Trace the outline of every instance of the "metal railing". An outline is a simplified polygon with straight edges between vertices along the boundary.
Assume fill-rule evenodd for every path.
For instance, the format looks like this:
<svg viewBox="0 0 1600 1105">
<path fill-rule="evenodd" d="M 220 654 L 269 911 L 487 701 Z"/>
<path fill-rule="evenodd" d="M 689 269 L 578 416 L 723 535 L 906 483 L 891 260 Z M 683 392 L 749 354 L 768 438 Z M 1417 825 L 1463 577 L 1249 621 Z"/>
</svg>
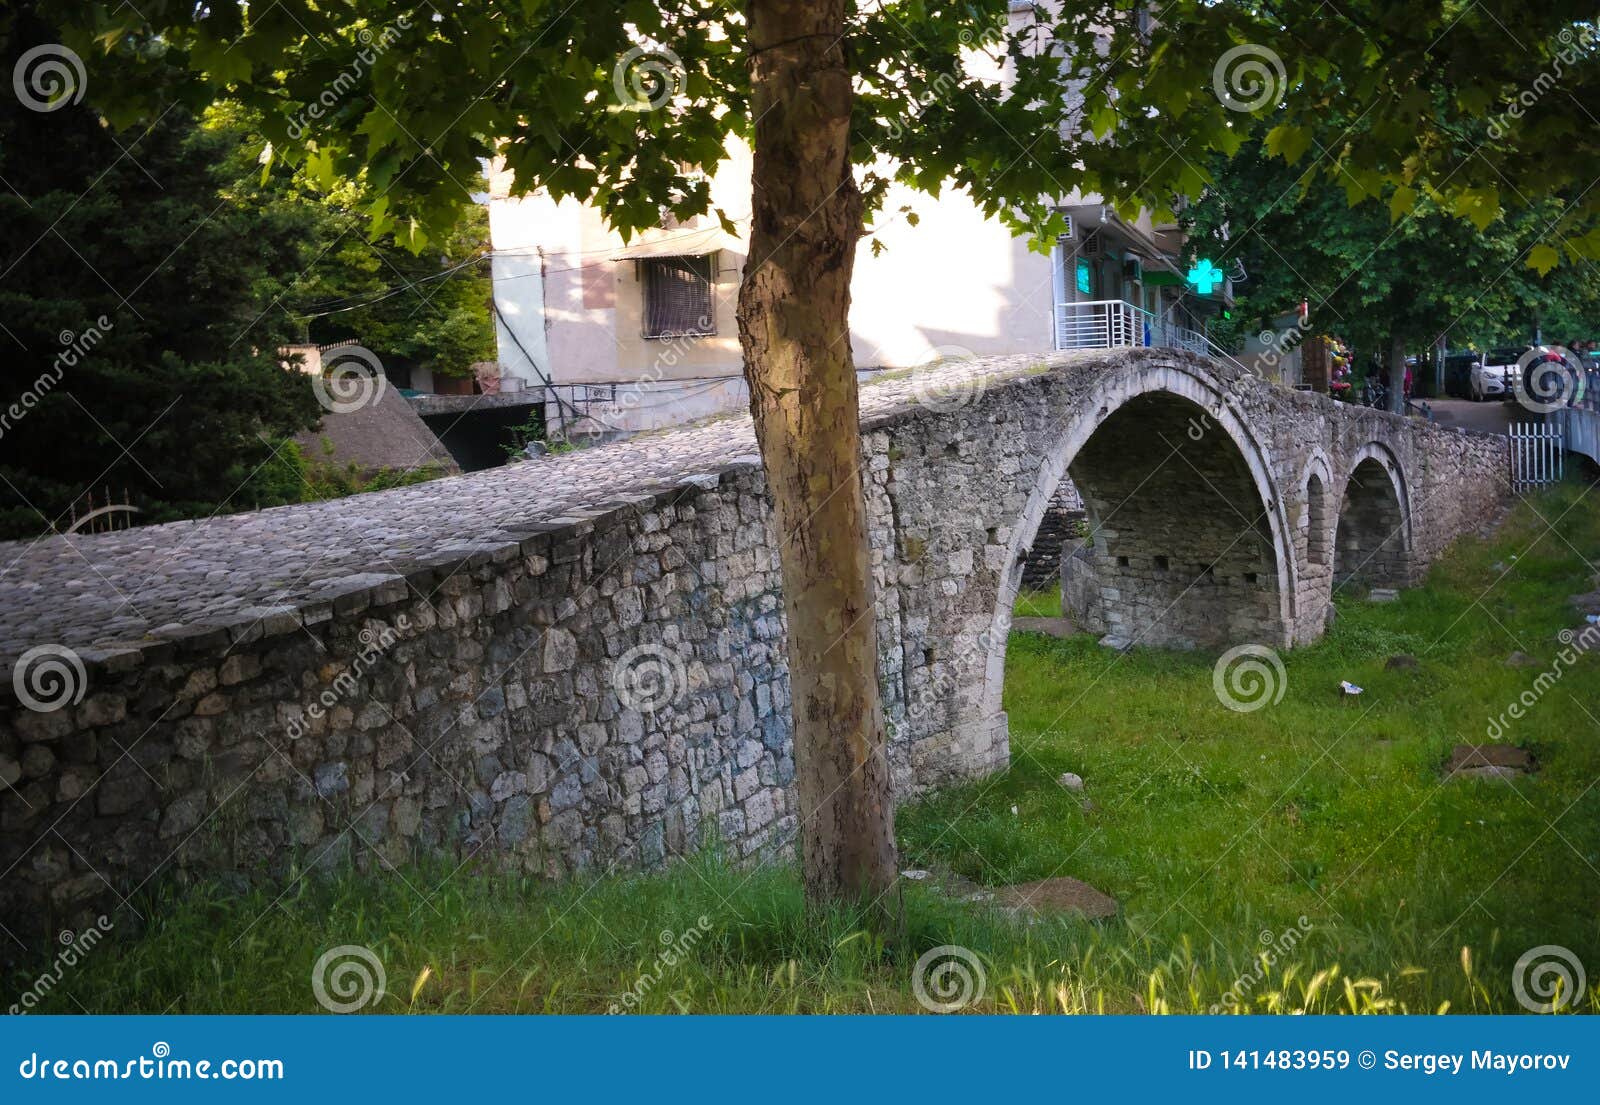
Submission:
<svg viewBox="0 0 1600 1105">
<path fill-rule="evenodd" d="M 1092 349 L 1125 347 L 1149 344 L 1144 339 L 1144 311 L 1121 299 L 1058 304 L 1056 310 L 1056 344 L 1059 349 Z"/>
<path fill-rule="evenodd" d="M 1179 349 L 1216 359 L 1234 360 L 1201 332 L 1185 327 L 1127 301 L 1118 299 L 1058 304 L 1056 308 L 1056 343 L 1058 349 L 1091 349 L 1133 347 L 1155 347 Z"/>
<path fill-rule="evenodd" d="M 1560 482 L 1564 474 L 1563 435 L 1559 427 L 1546 423 L 1518 423 L 1509 426 L 1510 454 L 1513 488 L 1518 491 Z"/>
</svg>

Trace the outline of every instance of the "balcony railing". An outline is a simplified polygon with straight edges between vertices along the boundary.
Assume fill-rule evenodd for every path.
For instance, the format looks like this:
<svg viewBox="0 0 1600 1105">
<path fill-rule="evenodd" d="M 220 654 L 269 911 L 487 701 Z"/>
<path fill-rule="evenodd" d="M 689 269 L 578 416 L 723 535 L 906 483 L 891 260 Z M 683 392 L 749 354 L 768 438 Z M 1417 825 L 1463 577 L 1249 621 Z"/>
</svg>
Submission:
<svg viewBox="0 0 1600 1105">
<path fill-rule="evenodd" d="M 1103 300 L 1058 304 L 1056 310 L 1056 338 L 1058 349 L 1081 349 L 1149 346 L 1181 349 L 1203 355 L 1213 355 L 1206 337 L 1197 331 L 1184 327 L 1124 300 Z"/>
</svg>

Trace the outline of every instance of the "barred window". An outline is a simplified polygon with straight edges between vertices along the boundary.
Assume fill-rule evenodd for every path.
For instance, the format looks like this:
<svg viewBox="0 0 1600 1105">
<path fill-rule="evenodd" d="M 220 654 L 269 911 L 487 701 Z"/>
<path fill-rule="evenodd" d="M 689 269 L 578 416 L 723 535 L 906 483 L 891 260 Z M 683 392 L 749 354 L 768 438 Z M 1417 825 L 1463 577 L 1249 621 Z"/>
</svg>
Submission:
<svg viewBox="0 0 1600 1105">
<path fill-rule="evenodd" d="M 715 254 L 705 256 L 674 256 L 645 259 L 639 262 L 644 301 L 644 338 L 712 335 L 716 333 L 714 304 L 712 291 L 715 272 Z"/>
</svg>

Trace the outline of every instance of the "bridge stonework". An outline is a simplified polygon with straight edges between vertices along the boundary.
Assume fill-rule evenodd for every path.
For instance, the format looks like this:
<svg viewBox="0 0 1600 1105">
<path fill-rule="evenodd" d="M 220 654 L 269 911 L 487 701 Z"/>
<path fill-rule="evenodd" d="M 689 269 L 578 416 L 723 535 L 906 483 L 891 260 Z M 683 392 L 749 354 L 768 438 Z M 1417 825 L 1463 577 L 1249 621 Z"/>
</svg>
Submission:
<svg viewBox="0 0 1600 1105">
<path fill-rule="evenodd" d="M 266 876 L 351 862 L 365 868 L 437 853 L 550 875 L 654 864 L 718 838 L 737 857 L 787 853 L 797 833 L 777 539 L 748 419 L 734 419 L 395 491 L 174 525 L 5 546 L 0 589 L 0 652 L 11 675 L 0 709 L 0 915 L 13 931 L 43 931 L 123 901 L 158 877 Z M 1034 533 L 1063 475 L 1071 475 L 1088 512 L 1095 621 L 1114 644 L 1220 648 L 1247 641 L 1285 649 L 1322 633 L 1335 580 L 1404 586 L 1507 491 L 1505 442 L 1299 394 L 1170 350 L 1133 350 L 970 361 L 863 388 L 863 453 L 892 774 L 900 795 L 1003 768 L 1010 753 L 1001 693 L 1008 615 Z M 67 690 L 40 678 L 54 662 Z"/>
</svg>

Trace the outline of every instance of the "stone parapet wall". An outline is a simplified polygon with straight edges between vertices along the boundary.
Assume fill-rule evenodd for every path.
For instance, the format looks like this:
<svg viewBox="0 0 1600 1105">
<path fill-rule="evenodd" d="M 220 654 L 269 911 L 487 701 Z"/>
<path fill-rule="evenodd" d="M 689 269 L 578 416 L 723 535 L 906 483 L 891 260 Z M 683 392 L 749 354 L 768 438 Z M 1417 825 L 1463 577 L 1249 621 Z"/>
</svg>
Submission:
<svg viewBox="0 0 1600 1105">
<path fill-rule="evenodd" d="M 400 863 L 426 853 L 551 876 L 657 864 L 716 840 L 737 858 L 788 854 L 798 832 L 777 537 L 747 417 L 368 496 L 88 537 L 58 537 L 2 550 L 13 567 L 0 580 L 0 650 L 11 673 L 0 700 L 0 920 L 15 933 L 56 929 L 135 896 L 157 879 L 226 875 L 281 878 L 293 868 Z M 863 456 L 892 777 L 899 796 L 1004 767 L 1010 751 L 1000 697 L 1010 605 L 1043 520 L 1067 471 L 1089 509 L 1104 616 L 1116 633 L 1179 644 L 1257 640 L 1277 648 L 1317 637 L 1325 623 L 1332 567 L 1311 563 L 1306 474 L 1325 473 L 1327 543 L 1356 456 L 1387 462 L 1408 522 L 1399 551 L 1411 579 L 1458 533 L 1476 528 L 1505 489 L 1504 440 L 1440 429 L 1290 391 L 1169 351 L 1106 351 L 991 360 L 940 368 L 940 386 L 891 375 L 863 389 Z M 1130 479 L 1134 445 L 1154 480 Z M 1187 593 L 1181 583 L 1210 567 L 1213 580 Z"/>
<path fill-rule="evenodd" d="M 152 874 L 230 871 L 282 875 L 292 864 L 399 863 L 422 853 L 472 856 L 550 876 L 609 865 L 650 865 L 716 837 L 738 857 L 791 838 L 795 824 L 777 564 L 761 472 L 749 466 L 608 514 L 343 595 L 317 609 L 264 620 L 243 637 L 222 630 L 90 658 L 90 692 L 76 707 L 7 713 L 0 729 L 0 760 L 14 788 L 4 796 L 1 897 L 9 926 L 19 913 L 50 914 L 133 894 Z"/>
</svg>

